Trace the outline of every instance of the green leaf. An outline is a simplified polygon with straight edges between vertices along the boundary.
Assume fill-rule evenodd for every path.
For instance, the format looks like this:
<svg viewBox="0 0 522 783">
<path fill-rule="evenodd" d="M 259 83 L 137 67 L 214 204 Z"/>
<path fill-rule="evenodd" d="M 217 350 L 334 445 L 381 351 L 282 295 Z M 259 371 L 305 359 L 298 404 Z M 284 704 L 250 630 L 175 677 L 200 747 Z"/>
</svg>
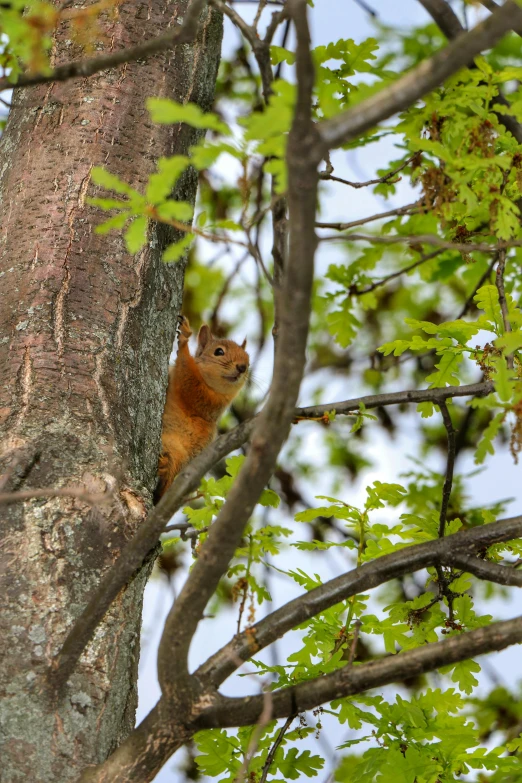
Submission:
<svg viewBox="0 0 522 783">
<path fill-rule="evenodd" d="M 416 410 L 420 413 L 422 418 L 430 418 L 433 414 L 435 412 L 435 408 L 433 403 L 429 401 L 424 401 L 419 403 Z"/>
<path fill-rule="evenodd" d="M 463 357 L 461 353 L 448 352 L 443 354 L 440 362 L 435 365 L 437 372 L 432 373 L 425 379 L 431 383 L 429 388 L 444 387 L 448 385 L 460 385 L 460 381 L 459 377 L 456 373 L 462 361 Z"/>
<path fill-rule="evenodd" d="M 129 212 L 123 212 L 119 214 L 96 226 L 95 231 L 96 234 L 105 234 L 112 230 L 117 229 L 122 229 L 125 225 L 129 217 Z"/>
<path fill-rule="evenodd" d="M 493 418 L 483 432 L 482 438 L 477 447 L 475 455 L 475 463 L 479 465 L 483 463 L 488 453 L 492 455 L 495 453 L 493 442 L 499 431 L 504 419 L 505 414 L 501 411 Z"/>
<path fill-rule="evenodd" d="M 98 207 L 105 211 L 116 209 L 122 210 L 129 210 L 129 202 L 126 200 L 113 199 L 101 198 L 95 198 L 87 197 L 85 202 L 90 205 Z"/>
<path fill-rule="evenodd" d="M 133 197 L 141 198 L 141 195 L 134 189 L 115 175 L 105 170 L 104 168 L 95 166 L 91 171 L 91 178 L 94 184 L 104 187 L 105 189 Z"/>
<path fill-rule="evenodd" d="M 230 128 L 211 112 L 205 113 L 194 103 L 190 103 L 182 104 L 170 99 L 164 98 L 149 98 L 146 103 L 153 122 L 160 124 L 170 124 L 183 122 L 193 127 L 201 129 L 208 129 L 216 131 L 226 136 L 231 134 Z"/>
<path fill-rule="evenodd" d="M 190 164 L 189 157 L 177 155 L 170 158 L 159 158 L 157 165 L 158 172 L 150 176 L 146 191 L 146 199 L 148 203 L 155 205 L 159 204 L 165 200 L 172 194 L 175 183 Z"/>
<path fill-rule="evenodd" d="M 335 337 L 336 341 L 345 349 L 350 345 L 357 334 L 358 330 L 361 326 L 360 322 L 347 307 L 343 305 L 343 309 L 327 314 L 327 322 L 329 330 Z"/>
<path fill-rule="evenodd" d="M 451 678 L 453 682 L 456 682 L 461 690 L 468 694 L 471 694 L 474 688 L 478 685 L 478 681 L 475 677 L 473 673 L 478 673 L 482 670 L 479 664 L 472 660 L 467 660 L 459 663 L 454 666 Z"/>
<path fill-rule="evenodd" d="M 259 502 L 262 506 L 269 506 L 275 508 L 279 507 L 280 501 L 280 497 L 274 491 L 269 489 L 264 489 L 260 497 Z"/>
<path fill-rule="evenodd" d="M 160 219 L 167 221 L 172 220 L 183 222 L 188 222 L 192 219 L 193 213 L 193 206 L 187 202 L 182 201 L 178 201 L 171 199 L 157 206 L 156 210 Z"/>
<path fill-rule="evenodd" d="M 184 256 L 191 244 L 195 236 L 191 233 L 187 233 L 181 240 L 168 246 L 163 254 L 163 261 L 168 262 L 175 262 L 179 260 Z"/>
<path fill-rule="evenodd" d="M 286 62 L 288 65 L 292 65 L 295 63 L 296 57 L 294 53 L 282 47 L 274 45 L 270 45 L 270 57 L 272 65 L 277 65 L 282 62 Z"/>
<path fill-rule="evenodd" d="M 243 464 L 245 459 L 244 455 L 237 455 L 226 458 L 226 462 L 227 472 L 232 478 L 236 477 Z"/>
<path fill-rule="evenodd" d="M 276 754 L 274 761 L 277 769 L 283 776 L 284 780 L 296 780 L 303 776 L 308 778 L 317 776 L 319 770 L 323 768 L 325 762 L 322 758 L 316 755 L 312 756 L 309 750 L 299 753 L 296 748 L 291 748 L 285 756 L 282 750 Z"/>
<path fill-rule="evenodd" d="M 379 481 L 375 481 L 372 486 L 366 487 L 367 497 L 365 508 L 368 510 L 384 508 L 386 504 L 393 506 L 400 504 L 403 501 L 406 494 L 406 489 L 399 484 L 383 483 Z"/>
<path fill-rule="evenodd" d="M 510 332 L 506 332 L 502 337 L 495 340 L 495 346 L 504 350 L 506 354 L 510 354 L 522 348 L 522 331 L 514 331 Z"/>
<path fill-rule="evenodd" d="M 510 378 L 506 360 L 503 356 L 492 358 L 492 363 L 495 369 L 494 383 L 495 389 L 501 401 L 506 402 L 510 401 L 514 392 L 515 384 Z"/>
<path fill-rule="evenodd" d="M 512 740 L 506 744 L 508 750 L 513 753 L 517 752 L 522 754 L 522 734 L 520 734 L 519 737 Z"/>
<path fill-rule="evenodd" d="M 126 247 L 130 253 L 135 253 L 142 249 L 146 242 L 147 234 L 148 221 L 146 217 L 142 216 L 135 219 L 130 223 L 124 235 Z"/>
<path fill-rule="evenodd" d="M 240 769 L 240 761 L 234 756 L 237 751 L 237 739 L 234 743 L 224 730 L 209 730 L 200 732 L 193 736 L 200 754 L 196 758 L 196 763 L 203 773 L 212 777 L 218 776 L 226 772 L 234 773 Z"/>
<path fill-rule="evenodd" d="M 479 288 L 474 298 L 478 308 L 484 311 L 487 319 L 493 328 L 497 335 L 504 335 L 504 327 L 498 292 L 496 286 L 490 285 L 486 285 Z"/>
</svg>

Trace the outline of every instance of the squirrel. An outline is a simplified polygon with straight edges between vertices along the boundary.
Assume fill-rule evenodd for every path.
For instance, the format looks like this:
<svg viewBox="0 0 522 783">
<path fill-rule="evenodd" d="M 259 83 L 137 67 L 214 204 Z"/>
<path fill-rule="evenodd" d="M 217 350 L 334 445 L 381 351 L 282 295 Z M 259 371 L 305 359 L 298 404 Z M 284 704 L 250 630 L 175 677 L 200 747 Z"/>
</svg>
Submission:
<svg viewBox="0 0 522 783">
<path fill-rule="evenodd" d="M 194 358 L 189 352 L 188 341 L 192 333 L 188 319 L 184 316 L 180 316 L 177 357 L 174 365 L 170 367 L 165 407 L 163 416 L 161 441 L 162 449 L 159 460 L 158 470 L 159 480 L 156 492 L 156 501 L 163 495 L 182 468 L 215 438 L 219 419 L 243 387 L 249 366 L 249 354 L 245 351 L 246 338 L 240 346 L 232 340 L 215 338 L 208 325 L 204 324 L 199 328 L 197 349 Z"/>
</svg>

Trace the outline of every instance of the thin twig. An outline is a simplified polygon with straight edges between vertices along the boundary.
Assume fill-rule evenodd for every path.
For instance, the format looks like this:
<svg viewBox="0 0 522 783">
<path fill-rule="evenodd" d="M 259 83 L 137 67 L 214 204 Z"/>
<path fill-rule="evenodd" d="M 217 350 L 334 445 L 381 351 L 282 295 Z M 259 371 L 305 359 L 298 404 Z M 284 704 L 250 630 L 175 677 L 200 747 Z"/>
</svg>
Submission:
<svg viewBox="0 0 522 783">
<path fill-rule="evenodd" d="M 269 772 L 276 753 L 283 739 L 286 732 L 290 727 L 292 723 L 296 718 L 296 714 L 293 714 L 288 717 L 283 725 L 279 730 L 277 735 L 270 749 L 265 762 L 263 766 L 259 780 L 259 783 L 266 783 L 267 776 Z"/>
<path fill-rule="evenodd" d="M 377 20 L 378 16 L 377 12 L 366 3 L 365 0 L 354 0 L 355 3 L 373 18 Z"/>
<path fill-rule="evenodd" d="M 495 245 L 484 243 L 470 243 L 454 242 L 448 240 L 444 240 L 435 235 L 382 236 L 376 235 L 350 234 L 345 236 L 339 235 L 334 235 L 323 237 L 319 237 L 319 241 L 365 241 L 374 244 L 390 244 L 390 245 L 403 243 L 412 244 L 431 244 L 446 249 L 457 250 L 464 253 L 468 253 L 474 251 L 478 251 L 488 253 L 494 253 L 499 250 L 513 248 L 522 246 L 522 240 L 514 240 L 502 241 Z"/>
<path fill-rule="evenodd" d="M 359 637 L 360 630 L 362 623 L 360 619 L 357 619 L 354 624 L 354 629 L 352 641 L 350 647 L 347 666 L 352 666 L 355 657 L 357 645 Z"/>
<path fill-rule="evenodd" d="M 290 429 L 305 364 L 313 281 L 313 265 L 316 243 L 314 228 L 318 179 L 317 170 L 320 160 L 316 127 L 311 117 L 314 70 L 306 11 L 306 0 L 288 0 L 287 5 L 297 33 L 296 71 L 297 77 L 297 97 L 293 122 L 289 133 L 287 150 L 290 223 L 290 247 L 284 277 L 285 316 L 268 401 L 256 422 L 250 450 L 238 476 L 202 547 L 197 560 L 167 618 L 158 651 L 158 677 L 163 695 L 168 699 L 175 694 L 177 704 L 188 707 L 192 701 L 194 684 L 188 673 L 188 653 L 194 633 L 204 611 L 242 538 L 245 525 L 274 468 L 277 457 Z"/>
<path fill-rule="evenodd" d="M 507 303 L 504 284 L 504 277 L 506 261 L 506 249 L 501 249 L 498 254 L 498 260 L 496 272 L 496 285 L 498 292 L 499 302 L 501 309 L 505 332 L 511 332 L 511 326 L 509 318 Z M 513 357 L 511 353 L 507 358 L 509 368 L 513 368 Z"/>
<path fill-rule="evenodd" d="M 384 176 L 364 182 L 352 182 L 332 175 L 333 169 L 330 165 L 325 171 L 319 172 L 320 179 L 325 180 L 333 180 L 357 189 L 369 186 L 385 183 L 387 182 L 399 173 L 411 163 L 419 154 L 415 153 L 395 169 L 389 172 Z"/>
<path fill-rule="evenodd" d="M 467 313 L 474 303 L 474 298 L 479 288 L 481 288 L 484 284 L 490 275 L 492 271 L 495 264 L 495 258 L 490 263 L 478 282 L 474 287 L 456 318 L 459 319 L 463 318 Z"/>
<path fill-rule="evenodd" d="M 442 493 L 441 505 L 439 519 L 439 538 L 444 538 L 448 507 L 452 489 L 453 477 L 455 458 L 455 432 L 452 421 L 446 402 L 442 401 L 438 406 L 440 410 L 446 430 L 448 443 L 447 452 L 447 459 L 444 483 Z M 450 624 L 454 622 L 454 611 L 453 606 L 454 594 L 450 586 L 452 580 L 451 576 L 448 578 L 441 564 L 437 564 L 436 569 L 439 592 L 439 599 L 446 598 L 448 606 L 448 619 Z"/>
<path fill-rule="evenodd" d="M 248 775 L 248 768 L 257 750 L 263 731 L 270 721 L 272 717 L 272 693 L 267 685 L 263 690 L 262 696 L 263 698 L 263 708 L 250 739 L 247 751 L 244 757 L 242 764 L 235 777 L 234 783 L 245 783 Z M 239 663 L 242 665 L 242 661 Z"/>
<path fill-rule="evenodd" d="M 263 11 L 267 4 L 267 0 L 258 0 L 258 6 L 254 20 L 252 25 L 256 31 L 258 29 L 258 25 Z"/>
<path fill-rule="evenodd" d="M 438 249 L 425 255 L 413 262 L 409 265 L 395 272 L 388 275 L 381 279 L 375 281 L 363 289 L 359 289 L 349 290 L 352 295 L 359 296 L 368 293 L 409 272 L 412 271 L 426 262 L 441 254 L 444 250 Z"/>
<path fill-rule="evenodd" d="M 442 494 L 442 499 L 439 520 L 439 537 L 444 538 L 448 507 L 452 489 L 453 478 L 455 458 L 455 431 L 447 405 L 445 401 L 437 403 L 441 413 L 446 430 L 448 443 L 446 471 Z"/>
<path fill-rule="evenodd" d="M 346 223 L 337 222 L 335 223 L 316 222 L 316 227 L 319 228 L 342 231 L 361 225 L 388 217 L 393 216 L 399 216 L 414 213 L 420 211 L 422 207 L 419 201 L 381 213 L 377 213 L 371 216 Z"/>
</svg>

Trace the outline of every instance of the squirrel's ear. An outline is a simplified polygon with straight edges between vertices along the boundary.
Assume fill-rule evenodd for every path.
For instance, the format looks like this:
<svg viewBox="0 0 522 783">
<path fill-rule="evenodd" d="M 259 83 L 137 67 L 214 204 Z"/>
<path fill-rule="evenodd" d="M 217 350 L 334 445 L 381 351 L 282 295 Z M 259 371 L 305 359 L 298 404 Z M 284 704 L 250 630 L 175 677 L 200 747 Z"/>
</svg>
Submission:
<svg viewBox="0 0 522 783">
<path fill-rule="evenodd" d="M 196 352 L 196 356 L 200 356 L 203 352 L 208 343 L 212 340 L 212 336 L 211 331 L 209 325 L 203 324 L 200 328 L 198 334 L 198 344 Z"/>
<path fill-rule="evenodd" d="M 245 338 L 240 347 L 243 349 L 245 349 L 247 344 L 247 339 Z"/>
</svg>

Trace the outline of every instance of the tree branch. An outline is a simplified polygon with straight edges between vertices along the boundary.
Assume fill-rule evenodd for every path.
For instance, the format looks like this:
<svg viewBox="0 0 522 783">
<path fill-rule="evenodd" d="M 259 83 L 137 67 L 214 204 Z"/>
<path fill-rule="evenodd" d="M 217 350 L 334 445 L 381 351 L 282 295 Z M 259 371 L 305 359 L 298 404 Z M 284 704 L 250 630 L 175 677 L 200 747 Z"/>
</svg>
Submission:
<svg viewBox="0 0 522 783">
<path fill-rule="evenodd" d="M 399 216 L 411 213 L 412 210 L 419 211 L 421 206 L 418 201 L 414 203 L 393 209 L 382 213 L 378 213 L 368 217 L 345 223 L 338 222 L 334 223 L 316 222 L 316 228 L 330 229 L 339 231 L 343 231 L 351 228 L 391 216 Z"/>
<path fill-rule="evenodd" d="M 183 23 L 169 32 L 133 47 L 122 49 L 107 55 L 75 61 L 58 66 L 48 73 L 26 74 L 20 75 L 16 83 L 12 84 L 7 77 L 0 78 L 0 90 L 9 89 L 18 89 L 45 83 L 66 81 L 72 78 L 85 78 L 97 73 L 138 59 L 142 59 L 159 53 L 181 44 L 192 43 L 196 37 L 198 29 L 200 16 L 208 0 L 193 0 L 187 11 Z"/>
<path fill-rule="evenodd" d="M 314 228 L 318 178 L 317 169 L 320 160 L 316 130 L 311 118 L 311 103 L 314 73 L 309 47 L 309 35 L 306 14 L 306 0 L 289 0 L 286 5 L 297 30 L 297 104 L 288 143 L 287 155 L 289 175 L 290 249 L 284 284 L 286 310 L 283 314 L 279 349 L 276 355 L 273 381 L 268 402 L 256 422 L 250 451 L 224 506 L 213 525 L 185 584 L 167 619 L 158 654 L 158 674 L 163 693 L 175 709 L 189 701 L 194 687 L 188 675 L 187 656 L 190 643 L 205 608 L 242 537 L 244 526 L 271 474 L 280 449 L 288 434 L 294 414 L 294 407 L 304 369 L 313 276 L 313 262 L 316 244 Z"/>
<path fill-rule="evenodd" d="M 464 33 L 465 30 L 456 14 L 446 0 L 418 0 L 432 18 L 446 37 L 451 40 Z"/>
<path fill-rule="evenodd" d="M 442 239 L 435 235 L 426 234 L 426 235 L 389 236 L 369 235 L 353 233 L 344 236 L 340 235 L 334 235 L 323 237 L 319 237 L 320 241 L 365 241 L 375 244 L 398 244 L 402 243 L 415 244 L 429 244 L 445 249 L 450 249 L 466 253 L 477 251 L 489 253 L 493 253 L 499 250 L 513 248 L 522 246 L 522 240 L 517 240 L 501 241 L 494 245 L 485 243 L 461 242 L 454 242 Z"/>
<path fill-rule="evenodd" d="M 472 30 L 460 36 L 443 50 L 421 63 L 407 74 L 385 89 L 354 107 L 318 124 L 323 147 L 323 156 L 328 149 L 339 147 L 354 139 L 380 122 L 407 108 L 429 91 L 435 88 L 484 50 L 490 48 L 510 30 L 522 24 L 522 8 L 513 0 L 508 1 Z"/>
<path fill-rule="evenodd" d="M 466 572 L 471 573 L 478 578 L 507 586 L 515 586 L 522 587 L 522 571 L 510 567 L 487 561 L 468 555 L 456 552 L 453 558 L 453 566 L 464 569 Z"/>
<path fill-rule="evenodd" d="M 363 182 L 353 182 L 337 177 L 332 174 L 333 170 L 333 166 L 330 165 L 325 171 L 321 171 L 319 175 L 321 180 L 330 180 L 345 184 L 356 189 L 358 189 L 369 186 L 388 182 L 405 168 L 417 157 L 418 153 L 415 153 L 395 169 L 389 172 L 385 175 L 379 178 L 373 179 Z M 398 178 L 398 180 L 394 180 L 394 182 L 399 180 L 402 178 Z"/>
<path fill-rule="evenodd" d="M 522 617 L 497 623 L 412 650 L 407 651 L 359 666 L 346 666 L 341 669 L 311 681 L 273 692 L 272 718 L 286 718 L 294 713 L 312 709 L 324 703 L 390 684 L 402 679 L 420 675 L 479 655 L 500 650 L 522 641 Z M 256 722 L 262 710 L 262 698 L 256 695 L 242 698 L 221 698 L 215 708 L 202 715 L 197 722 L 198 728 L 217 727 L 223 728 L 248 725 Z"/>
<path fill-rule="evenodd" d="M 148 553 L 152 551 L 157 544 L 159 537 L 176 511 L 183 505 L 187 496 L 198 488 L 201 478 L 221 459 L 248 442 L 261 413 L 220 437 L 182 470 L 156 507 L 149 514 L 120 556 L 100 582 L 91 599 L 72 627 L 60 651 L 53 661 L 51 676 L 54 686 L 58 687 L 67 680 L 94 633 L 95 629 L 118 594 L 141 566 Z M 359 410 L 362 403 L 368 409 L 384 406 L 425 401 L 435 402 L 455 397 L 468 396 L 485 396 L 495 389 L 490 381 L 466 386 L 396 392 L 365 396 L 349 400 L 304 408 L 295 408 L 293 416 L 300 419 L 319 418 L 329 412 L 335 411 L 338 416 Z"/>
<path fill-rule="evenodd" d="M 259 783 L 265 783 L 277 750 L 281 743 L 287 730 L 288 730 L 291 724 L 296 719 L 296 714 L 292 714 L 287 719 L 281 728 L 280 728 L 276 738 L 270 749 L 261 772 Z"/>
<path fill-rule="evenodd" d="M 367 409 L 391 405 L 429 401 L 436 404 L 441 400 L 463 396 L 486 396 L 494 390 L 492 382 L 488 381 L 474 384 L 459 386 L 450 386 L 443 388 L 435 388 L 423 390 L 417 390 L 394 392 L 365 396 L 345 401 L 296 409 L 295 414 L 297 418 L 319 418 L 330 412 L 334 412 L 338 415 L 346 414 L 360 409 L 362 403 Z"/>
<path fill-rule="evenodd" d="M 417 268 L 423 264 L 441 254 L 444 251 L 440 248 L 432 252 L 422 256 L 407 266 L 392 273 L 391 273 L 383 278 L 376 280 L 364 288 L 351 290 L 349 291 L 355 296 L 360 296 L 370 292 L 407 273 Z"/>
<path fill-rule="evenodd" d="M 424 568 L 437 566 L 460 567 L 480 578 L 486 578 L 501 584 L 522 586 L 522 572 L 499 566 L 485 574 L 484 561 L 476 557 L 476 553 L 484 550 L 496 543 L 512 540 L 522 535 L 522 515 L 457 533 L 447 537 L 407 547 L 356 568 L 304 594 L 289 602 L 234 638 L 199 667 L 195 675 L 203 686 L 216 688 L 237 669 L 239 662 L 245 661 L 260 650 L 271 644 L 290 630 L 303 622 L 342 601 L 392 580 Z"/>
<path fill-rule="evenodd" d="M 440 401 L 438 404 L 446 430 L 448 443 L 447 458 L 445 477 L 442 494 L 442 498 L 439 521 L 439 537 L 443 538 L 445 534 L 445 528 L 447 517 L 447 512 L 452 489 L 453 477 L 455 458 L 455 431 L 446 401 Z"/>
<path fill-rule="evenodd" d="M 254 420 L 250 420 L 219 438 L 182 470 L 156 507 L 149 514 L 146 520 L 142 523 L 134 537 L 123 550 L 119 558 L 112 566 L 100 582 L 91 599 L 70 630 L 60 651 L 53 661 L 49 678 L 54 688 L 59 688 L 68 678 L 93 635 L 96 628 L 120 590 L 126 585 L 141 566 L 148 553 L 152 551 L 157 544 L 160 535 L 173 515 L 181 506 L 187 496 L 197 488 L 203 475 L 220 459 L 247 441 L 253 429 Z"/>
</svg>

